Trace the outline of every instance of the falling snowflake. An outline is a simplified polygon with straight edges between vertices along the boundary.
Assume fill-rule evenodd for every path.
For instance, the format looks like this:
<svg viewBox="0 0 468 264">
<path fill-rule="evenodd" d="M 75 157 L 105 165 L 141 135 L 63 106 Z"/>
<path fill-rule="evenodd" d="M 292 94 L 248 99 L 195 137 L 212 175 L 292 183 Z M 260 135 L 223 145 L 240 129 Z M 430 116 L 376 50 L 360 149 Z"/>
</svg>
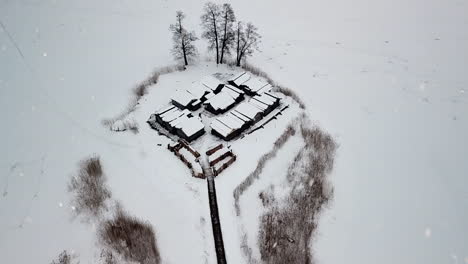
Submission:
<svg viewBox="0 0 468 264">
<path fill-rule="evenodd" d="M 419 86 L 419 88 L 421 91 L 425 91 L 427 82 L 426 81 L 422 82 Z"/>
<path fill-rule="evenodd" d="M 47 53 L 45 51 L 43 54 L 44 57 L 47 57 Z"/>
<path fill-rule="evenodd" d="M 431 236 L 431 229 L 430 228 L 426 228 L 424 233 L 426 238 L 430 238 Z"/>
<path fill-rule="evenodd" d="M 63 203 L 61 202 L 59 202 L 58 205 L 59 207 L 63 207 Z"/>
<path fill-rule="evenodd" d="M 23 177 L 25 174 L 22 172 L 20 172 L 19 175 L 21 177 Z"/>
<path fill-rule="evenodd" d="M 460 89 L 460 93 L 465 93 L 465 90 L 464 89 Z"/>
<path fill-rule="evenodd" d="M 93 101 L 95 100 L 95 96 L 93 94 L 91 97 L 92 102 Z"/>
<path fill-rule="evenodd" d="M 28 216 L 24 219 L 24 223 L 28 223 L 28 224 L 32 223 L 32 218 L 29 216 Z"/>
</svg>

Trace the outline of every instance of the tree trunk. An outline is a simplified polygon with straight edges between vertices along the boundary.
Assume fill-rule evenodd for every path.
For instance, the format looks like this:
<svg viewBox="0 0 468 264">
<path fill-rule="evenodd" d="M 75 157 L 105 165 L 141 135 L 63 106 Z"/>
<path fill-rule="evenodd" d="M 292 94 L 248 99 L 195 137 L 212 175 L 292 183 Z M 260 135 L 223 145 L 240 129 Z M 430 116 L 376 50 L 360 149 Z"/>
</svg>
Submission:
<svg viewBox="0 0 468 264">
<path fill-rule="evenodd" d="M 216 51 L 216 63 L 219 64 L 219 50 L 218 35 L 216 23 L 216 17 L 213 11 L 211 11 L 213 20 L 214 32 L 215 37 Z"/>
<path fill-rule="evenodd" d="M 224 33 L 222 45 L 221 52 L 220 64 L 221 63 L 222 65 L 224 57 L 224 52 L 226 43 L 227 35 L 227 13 L 224 18 L 225 19 L 224 28 Z"/>
<path fill-rule="evenodd" d="M 179 30 L 181 38 L 182 50 L 184 59 L 184 63 L 187 67 L 188 63 L 186 53 L 185 41 L 184 38 L 182 24 L 180 17 L 179 20 Z"/>
<path fill-rule="evenodd" d="M 186 51 L 185 44 L 183 44 L 183 50 L 184 62 L 187 67 L 188 64 L 188 59 L 187 61 Z"/>
</svg>

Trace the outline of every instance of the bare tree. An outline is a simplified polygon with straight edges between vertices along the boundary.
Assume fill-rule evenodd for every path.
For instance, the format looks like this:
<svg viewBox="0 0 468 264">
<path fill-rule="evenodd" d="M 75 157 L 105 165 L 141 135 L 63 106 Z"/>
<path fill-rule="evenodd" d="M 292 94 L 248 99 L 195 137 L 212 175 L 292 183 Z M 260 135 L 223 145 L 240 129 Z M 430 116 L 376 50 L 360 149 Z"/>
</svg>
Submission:
<svg viewBox="0 0 468 264">
<path fill-rule="evenodd" d="M 219 44 L 220 34 L 219 30 L 220 26 L 220 14 L 221 14 L 219 5 L 212 2 L 207 2 L 204 7 L 203 15 L 201 16 L 202 26 L 204 30 L 202 37 L 208 40 L 209 44 L 209 50 L 215 50 L 216 54 L 216 62 L 218 65 L 220 61 L 219 59 L 220 53 Z"/>
<path fill-rule="evenodd" d="M 173 43 L 172 53 L 176 59 L 183 59 L 185 65 L 188 65 L 188 58 L 192 57 L 197 55 L 197 50 L 193 43 L 195 41 L 198 39 L 196 36 L 194 31 L 189 32 L 185 29 L 183 25 L 183 21 L 185 18 L 185 14 L 181 11 L 176 11 L 176 23 L 170 25 L 169 29 L 173 34 L 173 39 L 174 45 Z"/>
<path fill-rule="evenodd" d="M 234 32 L 235 36 L 236 58 L 236 66 L 240 66 L 242 59 L 244 59 L 248 56 L 251 56 L 255 50 L 258 50 L 258 44 L 260 41 L 261 37 L 258 32 L 258 28 L 249 22 L 244 29 L 242 22 L 238 22 Z"/>
<path fill-rule="evenodd" d="M 221 50 L 220 63 L 223 63 L 225 54 L 230 54 L 230 49 L 234 41 L 234 34 L 233 25 L 236 20 L 235 16 L 234 11 L 229 3 L 226 3 L 222 5 L 220 17 L 221 19 L 221 34 L 220 38 L 221 44 Z"/>
</svg>

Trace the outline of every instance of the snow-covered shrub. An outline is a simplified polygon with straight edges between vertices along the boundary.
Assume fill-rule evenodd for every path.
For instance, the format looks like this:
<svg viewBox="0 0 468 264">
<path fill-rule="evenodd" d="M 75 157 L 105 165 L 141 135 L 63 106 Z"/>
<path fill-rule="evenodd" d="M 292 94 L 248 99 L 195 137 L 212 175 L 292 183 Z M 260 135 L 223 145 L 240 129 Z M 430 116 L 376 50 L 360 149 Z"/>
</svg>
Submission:
<svg viewBox="0 0 468 264">
<path fill-rule="evenodd" d="M 138 133 L 138 125 L 136 121 L 132 119 L 126 119 L 122 120 L 117 120 L 113 122 L 110 126 L 110 129 L 113 131 L 117 132 L 121 132 L 129 130 L 135 133 Z"/>
<path fill-rule="evenodd" d="M 317 127 L 308 128 L 303 118 L 301 126 L 301 134 L 305 142 L 304 148 L 299 151 L 288 168 L 287 179 L 289 183 L 290 191 L 283 203 L 263 203 L 266 208 L 266 213 L 262 215 L 258 237 L 262 261 L 266 263 L 313 263 L 310 252 L 310 246 L 311 238 L 317 226 L 318 215 L 323 207 L 332 199 L 333 191 L 325 176 L 332 170 L 336 145 L 331 136 Z M 267 195 L 262 193 L 263 198 Z"/>
<path fill-rule="evenodd" d="M 136 218 L 129 215 L 120 208 L 119 207 L 113 219 L 102 222 L 99 229 L 99 238 L 103 245 L 116 252 L 124 258 L 125 260 L 132 261 L 142 264 L 160 264 L 160 255 L 157 247 L 155 233 L 151 225 Z"/>
<path fill-rule="evenodd" d="M 301 98 L 295 92 L 289 88 L 279 85 L 275 85 L 273 88 L 274 91 L 279 92 L 285 95 L 290 97 L 300 105 L 298 106 L 302 109 L 305 109 L 305 105 Z"/>
<path fill-rule="evenodd" d="M 65 250 L 61 252 L 57 259 L 52 261 L 51 264 L 78 264 L 79 262 L 80 261 L 76 261 L 76 256 L 72 255 Z"/>
<path fill-rule="evenodd" d="M 111 193 L 108 189 L 105 184 L 106 179 L 104 175 L 99 157 L 91 157 L 80 162 L 78 174 L 72 177 L 68 187 L 68 190 L 73 194 L 72 202 L 76 213 L 79 214 L 83 213 L 94 218 L 100 216 L 103 211 L 107 209 L 106 204 L 106 200 L 111 197 Z"/>
<path fill-rule="evenodd" d="M 260 174 L 263 170 L 267 162 L 271 159 L 275 157 L 278 150 L 282 148 L 287 141 L 291 136 L 295 135 L 296 131 L 293 126 L 289 125 L 285 130 L 274 143 L 274 145 L 271 151 L 265 154 L 260 158 L 254 171 L 240 184 L 236 188 L 233 193 L 235 200 L 235 207 L 237 215 L 240 215 L 239 199 L 242 194 L 251 186 L 254 180 L 258 179 Z"/>
</svg>

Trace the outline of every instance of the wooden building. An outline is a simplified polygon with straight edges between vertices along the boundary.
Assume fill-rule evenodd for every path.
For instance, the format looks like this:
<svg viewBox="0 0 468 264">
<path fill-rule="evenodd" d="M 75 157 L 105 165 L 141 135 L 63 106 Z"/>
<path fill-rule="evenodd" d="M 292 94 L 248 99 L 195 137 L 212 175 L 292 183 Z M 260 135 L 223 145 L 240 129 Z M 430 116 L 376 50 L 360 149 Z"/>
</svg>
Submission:
<svg viewBox="0 0 468 264">
<path fill-rule="evenodd" d="M 158 124 L 171 133 L 189 142 L 193 141 L 205 133 L 204 125 L 199 117 L 193 116 L 189 110 L 181 110 L 174 106 L 170 106 L 162 109 L 154 114 L 152 114 L 147 122 L 154 128 L 157 129 L 156 123 Z"/>
</svg>

